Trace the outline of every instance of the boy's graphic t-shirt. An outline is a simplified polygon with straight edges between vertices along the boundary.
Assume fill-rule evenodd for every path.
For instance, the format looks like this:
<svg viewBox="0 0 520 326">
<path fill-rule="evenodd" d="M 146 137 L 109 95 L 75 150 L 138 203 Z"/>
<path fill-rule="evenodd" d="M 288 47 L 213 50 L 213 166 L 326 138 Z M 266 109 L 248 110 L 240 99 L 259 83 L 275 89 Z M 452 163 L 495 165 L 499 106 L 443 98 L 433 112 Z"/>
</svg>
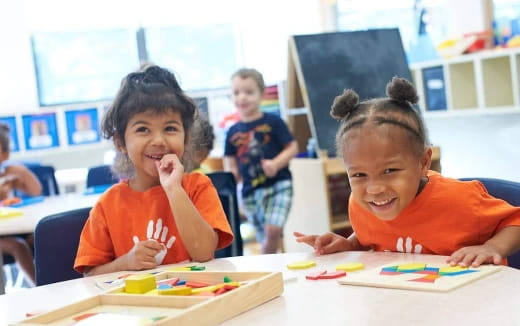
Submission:
<svg viewBox="0 0 520 326">
<path fill-rule="evenodd" d="M 446 178 L 435 172 L 429 171 L 429 181 L 419 195 L 394 219 L 390 221 L 383 221 L 357 204 L 351 197 L 349 201 L 349 217 L 354 231 L 360 243 L 377 251 L 409 252 L 427 254 L 450 255 L 455 251 L 463 247 L 482 244 L 506 226 L 520 226 L 520 207 L 515 207 L 500 199 L 492 197 L 479 181 L 464 182 L 454 179 Z"/>
<path fill-rule="evenodd" d="M 251 194 L 255 188 L 268 187 L 281 180 L 292 179 L 288 166 L 280 169 L 274 177 L 268 178 L 263 171 L 261 163 L 262 159 L 273 159 L 294 139 L 283 120 L 277 116 L 272 114 L 264 113 L 261 118 L 250 122 L 239 122 L 232 126 L 227 133 L 224 154 L 226 156 L 235 156 L 240 174 L 243 180 L 243 185 L 242 192 L 244 196 Z"/>
<path fill-rule="evenodd" d="M 103 194 L 92 210 L 82 232 L 74 268 L 81 274 L 86 266 L 96 266 L 105 264 L 129 252 L 136 242 L 151 239 L 160 243 L 163 249 L 155 258 L 159 264 L 169 264 L 191 259 L 179 234 L 166 194 L 160 185 L 143 192 L 138 192 L 131 189 L 125 181 L 113 186 Z M 217 249 L 225 247 L 233 241 L 233 235 L 215 188 L 208 177 L 198 172 L 184 175 L 182 184 L 184 189 L 202 217 L 217 231 L 219 237 Z"/>
</svg>

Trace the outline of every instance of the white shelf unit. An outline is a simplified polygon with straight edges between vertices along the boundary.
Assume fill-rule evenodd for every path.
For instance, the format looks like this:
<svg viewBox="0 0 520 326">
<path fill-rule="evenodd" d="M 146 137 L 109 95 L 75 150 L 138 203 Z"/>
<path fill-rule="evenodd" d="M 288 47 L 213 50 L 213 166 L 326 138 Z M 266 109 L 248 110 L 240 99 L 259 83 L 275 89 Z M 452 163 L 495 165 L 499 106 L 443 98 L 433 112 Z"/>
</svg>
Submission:
<svg viewBox="0 0 520 326">
<path fill-rule="evenodd" d="M 520 78 L 519 68 L 520 64 L 520 48 L 491 50 L 444 60 L 433 61 L 410 65 L 412 75 L 420 97 L 420 107 L 426 114 L 439 115 L 447 114 L 452 115 L 472 113 L 501 113 L 520 112 L 519 82 Z M 438 96 L 445 96 L 445 107 L 436 107 L 428 101 L 428 96 L 433 91 Z M 442 78 L 425 79 L 425 71 L 434 68 L 442 69 Z"/>
</svg>

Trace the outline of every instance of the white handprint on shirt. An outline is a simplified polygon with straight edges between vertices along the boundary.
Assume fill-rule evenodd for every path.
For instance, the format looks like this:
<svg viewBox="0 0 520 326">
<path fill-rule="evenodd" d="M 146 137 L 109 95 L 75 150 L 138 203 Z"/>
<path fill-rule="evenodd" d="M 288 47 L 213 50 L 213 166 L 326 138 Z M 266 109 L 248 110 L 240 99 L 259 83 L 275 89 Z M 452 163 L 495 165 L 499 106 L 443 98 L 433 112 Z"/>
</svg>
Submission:
<svg viewBox="0 0 520 326">
<path fill-rule="evenodd" d="M 412 248 L 413 250 L 413 253 L 421 253 L 422 251 L 422 245 L 418 244 L 417 243 L 413 249 L 412 244 L 413 239 L 409 237 L 406 237 L 405 249 L 404 247 L 403 249 L 403 239 L 404 238 L 400 237 L 397 239 L 397 243 L 396 248 L 397 252 L 410 253 L 412 253 Z"/>
<path fill-rule="evenodd" d="M 157 221 L 155 228 L 155 233 L 154 230 L 154 221 L 150 220 L 147 227 L 147 236 L 146 234 L 148 240 L 153 240 L 159 242 L 163 248 L 155 257 L 157 264 L 160 265 L 166 256 L 167 250 L 171 248 L 176 239 L 175 235 L 170 237 L 166 244 L 164 243 L 168 234 L 168 226 L 162 226 L 163 222 L 160 217 Z M 141 240 L 135 235 L 133 237 L 133 242 L 137 243 Z"/>
</svg>

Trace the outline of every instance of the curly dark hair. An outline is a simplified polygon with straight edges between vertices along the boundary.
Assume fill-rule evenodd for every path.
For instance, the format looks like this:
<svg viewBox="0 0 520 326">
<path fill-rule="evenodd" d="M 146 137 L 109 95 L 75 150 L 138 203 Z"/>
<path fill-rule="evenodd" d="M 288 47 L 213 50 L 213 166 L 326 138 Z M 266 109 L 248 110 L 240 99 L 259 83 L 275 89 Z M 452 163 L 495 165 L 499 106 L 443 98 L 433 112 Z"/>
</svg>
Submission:
<svg viewBox="0 0 520 326">
<path fill-rule="evenodd" d="M 150 112 L 159 114 L 170 110 L 180 114 L 185 134 L 188 135 L 197 112 L 196 106 L 192 99 L 184 93 L 173 73 L 156 65 L 150 65 L 137 72 L 130 73 L 122 80 L 120 88 L 113 102 L 108 109 L 103 118 L 101 125 L 102 134 L 107 139 L 112 138 L 117 148 L 125 145 L 124 136 L 129 120 L 138 113 Z M 130 177 L 133 173 L 133 166 L 126 156 L 118 151 L 113 168 L 121 177 Z M 185 145 L 190 138 L 185 136 Z"/>
<path fill-rule="evenodd" d="M 335 98 L 330 112 L 331 116 L 340 121 L 341 123 L 336 136 L 336 142 L 337 152 L 340 157 L 343 150 L 343 139 L 345 134 L 351 129 L 371 123 L 375 125 L 388 124 L 395 125 L 407 130 L 412 147 L 417 154 L 421 155 L 429 144 L 427 132 L 425 125 L 418 111 L 412 106 L 418 102 L 418 96 L 415 88 L 410 82 L 403 78 L 394 77 L 387 85 L 386 90 L 387 97 L 372 99 L 360 102 L 358 94 L 353 89 L 347 89 L 340 95 Z"/>
</svg>

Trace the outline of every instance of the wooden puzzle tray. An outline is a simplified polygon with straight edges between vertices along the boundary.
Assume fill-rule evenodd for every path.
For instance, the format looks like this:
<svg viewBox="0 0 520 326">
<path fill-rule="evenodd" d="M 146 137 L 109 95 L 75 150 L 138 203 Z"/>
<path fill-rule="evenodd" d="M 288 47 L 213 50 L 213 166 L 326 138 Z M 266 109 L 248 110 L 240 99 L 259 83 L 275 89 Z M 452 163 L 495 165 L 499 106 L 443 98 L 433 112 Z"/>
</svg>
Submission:
<svg viewBox="0 0 520 326">
<path fill-rule="evenodd" d="M 446 292 L 482 278 L 501 269 L 501 266 L 489 265 L 485 265 L 475 268 L 463 268 L 459 266 L 450 266 L 446 264 L 434 264 L 401 262 L 395 262 L 369 270 L 350 273 L 345 277 L 337 281 L 341 284 L 400 289 L 441 292 Z"/>
<path fill-rule="evenodd" d="M 270 273 L 266 272 L 247 272 L 165 271 L 153 275 L 157 284 L 166 283 L 170 280 L 177 279 L 192 283 L 208 284 L 222 286 L 224 280 L 240 286 L 214 297 L 209 291 L 191 295 L 169 295 L 159 294 L 157 289 L 149 291 L 144 294 L 135 294 L 127 293 L 125 285 L 121 286 L 99 295 L 26 319 L 14 325 L 74 325 L 78 326 L 93 325 L 151 325 L 155 326 L 174 325 L 215 325 L 279 296 L 283 291 L 283 281 L 281 272 Z M 142 273 L 135 275 L 146 277 Z"/>
</svg>

